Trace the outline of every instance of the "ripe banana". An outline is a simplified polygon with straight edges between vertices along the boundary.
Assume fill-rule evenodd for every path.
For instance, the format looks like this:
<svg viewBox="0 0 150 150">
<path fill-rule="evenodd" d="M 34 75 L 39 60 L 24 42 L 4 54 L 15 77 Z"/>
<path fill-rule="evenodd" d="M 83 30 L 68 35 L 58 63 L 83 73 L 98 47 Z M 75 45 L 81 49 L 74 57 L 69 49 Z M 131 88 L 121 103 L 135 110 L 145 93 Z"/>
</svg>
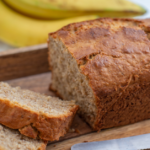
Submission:
<svg viewBox="0 0 150 150">
<path fill-rule="evenodd" d="M 142 7 L 135 4 L 129 1 L 125 0 L 75 0 L 26 0 L 2 0 L 6 3 L 13 8 L 27 15 L 38 18 L 47 19 L 54 19 L 71 17 L 76 16 L 86 15 L 90 15 L 95 14 L 100 16 L 101 17 L 131 17 L 144 14 L 146 12 L 145 11 Z"/>
<path fill-rule="evenodd" d="M 47 41 L 48 33 L 53 32 L 70 23 L 83 21 L 88 20 L 95 19 L 98 17 L 96 16 L 86 16 L 73 18 L 62 20 L 40 20 L 31 18 L 20 14 L 16 12 L 11 9 L 0 0 L 0 15 L 1 13 L 0 22 L 0 39 L 5 42 L 11 44 L 9 45 L 18 46 L 28 46 L 37 44 L 44 43 Z"/>
</svg>

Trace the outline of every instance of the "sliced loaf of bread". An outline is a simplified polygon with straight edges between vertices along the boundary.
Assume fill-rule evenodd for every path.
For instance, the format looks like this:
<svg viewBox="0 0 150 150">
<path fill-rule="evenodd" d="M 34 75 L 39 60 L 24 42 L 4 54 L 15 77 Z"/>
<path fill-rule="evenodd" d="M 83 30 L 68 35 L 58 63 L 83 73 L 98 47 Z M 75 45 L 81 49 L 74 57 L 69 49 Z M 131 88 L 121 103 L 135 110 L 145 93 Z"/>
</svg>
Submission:
<svg viewBox="0 0 150 150">
<path fill-rule="evenodd" d="M 14 88 L 13 88 L 6 83 L 0 82 L 0 123 L 10 128 L 15 129 L 19 129 L 20 133 L 24 135 L 34 139 L 39 138 L 48 141 L 52 141 L 57 140 L 66 133 L 70 126 L 77 110 L 79 106 L 75 105 L 74 101 L 61 101 L 60 99 L 53 97 L 43 95 L 27 90 L 23 90 L 18 87 Z"/>
<path fill-rule="evenodd" d="M 45 150 L 46 148 L 46 143 L 44 143 L 44 142 L 40 140 L 36 140 L 32 139 L 20 134 L 17 130 L 13 130 L 6 127 L 2 125 L 0 125 L 0 150 Z"/>
<path fill-rule="evenodd" d="M 96 130 L 114 127 L 133 123 L 150 118 L 150 39 L 150 27 L 141 21 L 132 19 L 117 19 L 101 18 L 99 19 L 71 24 L 62 28 L 59 31 L 49 34 L 49 61 L 52 72 L 52 76 L 51 89 L 55 90 L 63 99 L 75 99 L 80 107 L 79 114 Z"/>
</svg>

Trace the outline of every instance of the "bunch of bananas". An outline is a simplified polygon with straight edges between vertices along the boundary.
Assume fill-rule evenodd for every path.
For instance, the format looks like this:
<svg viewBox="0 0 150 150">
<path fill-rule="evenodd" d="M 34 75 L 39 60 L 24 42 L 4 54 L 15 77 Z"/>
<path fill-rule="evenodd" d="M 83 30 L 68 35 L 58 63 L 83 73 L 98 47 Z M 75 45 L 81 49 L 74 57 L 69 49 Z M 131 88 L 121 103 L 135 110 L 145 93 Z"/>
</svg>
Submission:
<svg viewBox="0 0 150 150">
<path fill-rule="evenodd" d="M 28 46 L 42 43 L 46 43 L 48 33 L 53 32 L 70 23 L 77 22 L 94 19 L 98 16 L 103 17 L 130 17 L 144 14 L 145 10 L 141 7 L 130 2 L 125 0 L 75 0 L 77 1 L 71 0 L 0 0 L 0 12 L 1 16 L 0 19 L 0 38 L 1 40 L 14 46 Z"/>
</svg>

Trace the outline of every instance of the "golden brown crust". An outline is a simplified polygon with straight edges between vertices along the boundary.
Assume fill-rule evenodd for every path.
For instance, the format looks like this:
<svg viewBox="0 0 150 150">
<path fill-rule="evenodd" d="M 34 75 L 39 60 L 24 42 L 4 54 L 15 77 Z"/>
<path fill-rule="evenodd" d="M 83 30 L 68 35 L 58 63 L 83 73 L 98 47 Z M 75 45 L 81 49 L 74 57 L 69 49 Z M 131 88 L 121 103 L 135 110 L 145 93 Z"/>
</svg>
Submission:
<svg viewBox="0 0 150 150">
<path fill-rule="evenodd" d="M 1 123 L 10 128 L 15 129 L 20 129 L 24 127 L 25 126 L 32 124 L 32 123 L 37 121 L 38 119 L 38 114 L 36 114 L 36 113 L 26 109 L 23 109 L 18 103 L 14 104 L 9 101 L 10 100 L 4 99 L 0 99 L 0 123 Z"/>
<path fill-rule="evenodd" d="M 145 113 L 146 117 L 142 116 L 144 113 L 139 118 L 136 109 L 137 107 L 139 111 L 143 111 L 135 103 L 135 110 L 132 111 L 136 112 L 129 120 L 125 120 L 130 117 L 124 117 L 124 122 L 122 121 L 123 117 L 122 118 L 117 114 L 125 114 L 129 115 L 128 106 L 122 112 L 122 106 L 118 106 L 117 103 L 120 104 L 119 101 L 123 100 L 128 102 L 128 100 L 131 101 L 135 97 L 132 97 L 133 93 L 138 86 L 142 93 L 144 91 L 144 87 L 147 89 L 150 85 L 146 83 L 150 83 L 150 64 L 150 42 L 148 38 L 149 36 L 150 27 L 145 23 L 143 21 L 130 19 L 98 19 L 90 21 L 72 24 L 69 25 L 54 33 L 49 34 L 51 37 L 56 38 L 62 41 L 68 50 L 76 60 L 82 73 L 88 78 L 89 84 L 95 94 L 97 110 L 97 117 L 95 121 L 94 129 L 99 130 L 105 128 L 136 122 L 150 117 L 149 112 Z M 141 96 L 142 94 L 136 93 L 135 98 L 137 95 L 137 102 L 141 102 L 144 101 Z M 148 100 L 150 100 L 150 95 L 145 91 L 146 95 L 142 95 Z M 117 104 L 118 110 L 113 111 L 113 106 Z M 111 110 L 114 115 L 110 115 Z M 146 103 L 140 106 L 144 107 Z M 114 120 L 110 116 L 114 116 Z M 123 94 L 124 98 L 121 96 Z"/>
<path fill-rule="evenodd" d="M 27 125 L 29 126 L 26 126 L 20 129 L 19 130 L 20 133 L 31 138 L 36 139 L 38 135 L 38 133 L 31 125 Z"/>
<path fill-rule="evenodd" d="M 62 28 L 62 29 L 54 33 L 51 33 L 50 36 L 54 37 L 52 38 L 57 38 L 61 39 L 70 52 L 74 57 L 74 58 L 78 60 L 78 63 L 80 62 L 79 60 L 81 60 L 93 54 L 98 54 L 101 52 L 100 49 L 94 47 L 97 47 L 97 43 L 95 42 L 101 38 L 106 39 L 103 44 L 107 45 L 107 40 L 111 40 L 111 31 L 114 32 L 112 31 L 118 30 L 120 26 L 125 26 L 123 27 L 129 26 L 134 29 L 138 28 L 137 25 L 138 23 L 139 25 L 143 22 L 141 21 L 129 19 L 117 19 L 111 20 L 113 19 L 109 19 L 103 18 L 105 19 L 98 19 L 90 21 L 78 23 L 71 24 Z M 82 44 L 84 41 L 84 47 Z M 101 44 L 100 42 L 99 46 Z"/>
<path fill-rule="evenodd" d="M 55 118 L 50 118 L 40 117 L 38 121 L 39 122 L 34 123 L 33 126 L 40 132 L 39 137 L 43 139 L 48 141 L 48 140 L 52 141 L 55 140 L 59 140 L 59 137 L 64 135 L 68 130 L 76 112 L 78 110 L 78 106 L 74 106 L 74 109 L 73 107 L 71 111 L 70 109 L 70 113 L 69 113 L 65 116 L 64 116 L 57 118 L 53 117 Z"/>
<path fill-rule="evenodd" d="M 38 113 L 31 111 L 33 110 L 28 110 L 21 107 L 18 103 L 14 104 L 9 101 L 6 99 L 0 99 L 0 123 L 10 128 L 15 129 L 23 129 L 23 128 L 31 125 L 33 127 L 37 130 L 38 134 L 37 136 L 46 141 L 51 141 L 58 140 L 60 136 L 63 136 L 67 131 L 70 126 L 70 124 L 78 108 L 79 107 L 75 105 L 67 114 L 60 117 L 49 117 L 43 114 L 36 114 Z M 24 130 L 23 134 L 30 137 L 35 138 L 35 134 Z"/>
</svg>

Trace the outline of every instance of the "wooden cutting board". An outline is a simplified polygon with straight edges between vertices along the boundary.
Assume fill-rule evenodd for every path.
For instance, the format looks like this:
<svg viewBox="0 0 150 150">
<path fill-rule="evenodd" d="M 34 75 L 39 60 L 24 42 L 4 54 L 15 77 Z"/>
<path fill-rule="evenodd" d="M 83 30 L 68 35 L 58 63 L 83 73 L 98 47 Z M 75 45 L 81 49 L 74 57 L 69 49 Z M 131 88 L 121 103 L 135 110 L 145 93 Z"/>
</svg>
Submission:
<svg viewBox="0 0 150 150">
<path fill-rule="evenodd" d="M 0 81 L 5 81 L 12 85 L 13 86 L 19 86 L 25 89 L 29 89 L 30 90 L 48 95 L 52 95 L 55 96 L 55 92 L 49 91 L 49 85 L 51 81 L 51 74 L 48 68 L 47 53 L 47 48 L 46 44 L 43 45 L 41 45 L 23 48 L 13 50 L 5 52 L 0 52 Z M 116 128 L 108 129 L 97 132 L 92 131 L 88 124 L 87 124 L 78 116 L 76 116 L 69 133 L 67 133 L 65 137 L 61 137 L 59 141 L 51 142 L 50 141 L 47 147 L 47 150 L 70 150 L 71 146 L 78 143 L 87 142 L 107 140 L 121 138 L 126 137 L 143 134 L 150 133 L 150 120 L 148 120 L 133 124 Z"/>
</svg>

